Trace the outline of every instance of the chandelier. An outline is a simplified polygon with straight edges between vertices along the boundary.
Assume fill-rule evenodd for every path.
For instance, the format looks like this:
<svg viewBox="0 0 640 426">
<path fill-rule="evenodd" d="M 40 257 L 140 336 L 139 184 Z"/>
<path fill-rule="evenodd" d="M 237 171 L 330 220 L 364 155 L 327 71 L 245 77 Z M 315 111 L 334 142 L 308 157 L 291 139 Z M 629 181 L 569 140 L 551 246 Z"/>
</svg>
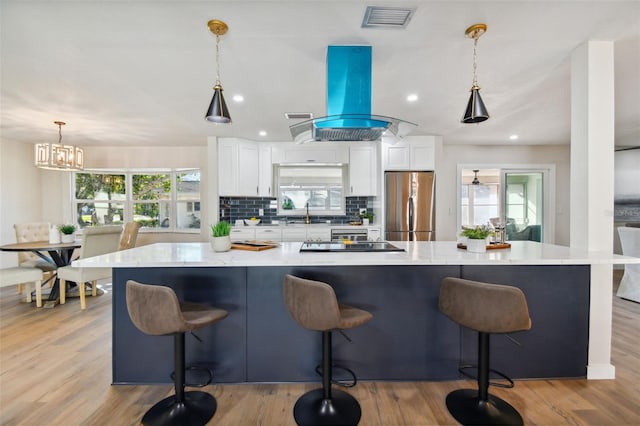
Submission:
<svg viewBox="0 0 640 426">
<path fill-rule="evenodd" d="M 59 137 L 57 143 L 40 143 L 35 145 L 35 166 L 39 168 L 50 170 L 58 170 L 79 171 L 83 170 L 84 164 L 84 156 L 83 149 L 72 145 L 62 145 L 61 127 L 67 123 L 59 121 L 53 121 L 59 128 Z"/>
</svg>

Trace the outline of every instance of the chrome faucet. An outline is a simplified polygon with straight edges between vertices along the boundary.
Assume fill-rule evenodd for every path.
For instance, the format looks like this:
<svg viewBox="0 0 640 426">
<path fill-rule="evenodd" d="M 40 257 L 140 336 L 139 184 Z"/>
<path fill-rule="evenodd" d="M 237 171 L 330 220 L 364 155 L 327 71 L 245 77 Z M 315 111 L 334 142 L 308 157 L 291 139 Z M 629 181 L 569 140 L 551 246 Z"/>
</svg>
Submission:
<svg viewBox="0 0 640 426">
<path fill-rule="evenodd" d="M 306 206 L 306 218 L 305 222 L 306 224 L 310 224 L 309 208 L 309 204 L 307 201 Z"/>
</svg>

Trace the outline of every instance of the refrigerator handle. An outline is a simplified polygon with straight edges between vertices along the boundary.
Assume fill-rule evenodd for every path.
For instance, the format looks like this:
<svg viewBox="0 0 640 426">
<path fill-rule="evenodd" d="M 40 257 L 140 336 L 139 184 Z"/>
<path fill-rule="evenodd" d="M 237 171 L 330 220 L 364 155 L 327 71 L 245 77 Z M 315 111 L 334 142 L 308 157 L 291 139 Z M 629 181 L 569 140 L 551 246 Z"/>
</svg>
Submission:
<svg viewBox="0 0 640 426">
<path fill-rule="evenodd" d="M 408 199 L 408 216 L 409 222 L 408 227 L 408 231 L 414 231 L 414 207 L 415 209 L 414 203 L 414 199 L 411 195 Z"/>
</svg>

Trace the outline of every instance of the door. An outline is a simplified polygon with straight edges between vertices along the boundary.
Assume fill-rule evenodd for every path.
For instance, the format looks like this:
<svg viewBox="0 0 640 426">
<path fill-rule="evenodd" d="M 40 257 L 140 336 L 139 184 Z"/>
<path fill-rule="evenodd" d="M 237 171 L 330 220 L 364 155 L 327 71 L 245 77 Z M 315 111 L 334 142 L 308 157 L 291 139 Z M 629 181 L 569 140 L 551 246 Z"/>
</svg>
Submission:
<svg viewBox="0 0 640 426">
<path fill-rule="evenodd" d="M 513 171 L 503 170 L 504 194 L 503 200 L 506 224 L 507 240 L 525 240 L 542 242 L 544 233 L 544 191 L 545 183 L 543 171 Z"/>
</svg>

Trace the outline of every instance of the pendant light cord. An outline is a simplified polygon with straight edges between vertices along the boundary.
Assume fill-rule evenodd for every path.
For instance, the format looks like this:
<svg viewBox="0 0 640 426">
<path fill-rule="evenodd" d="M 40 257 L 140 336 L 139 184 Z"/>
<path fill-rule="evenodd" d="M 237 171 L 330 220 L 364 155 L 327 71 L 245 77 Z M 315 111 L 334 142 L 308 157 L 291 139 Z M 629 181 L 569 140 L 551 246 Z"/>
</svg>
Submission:
<svg viewBox="0 0 640 426">
<path fill-rule="evenodd" d="M 219 60 L 219 35 L 216 34 L 216 85 L 220 85 L 220 79 Z"/>
<path fill-rule="evenodd" d="M 477 36 L 474 36 L 473 60 L 473 81 L 472 86 L 474 87 L 478 87 L 477 82 L 477 70 L 476 53 L 478 38 Z"/>
</svg>

